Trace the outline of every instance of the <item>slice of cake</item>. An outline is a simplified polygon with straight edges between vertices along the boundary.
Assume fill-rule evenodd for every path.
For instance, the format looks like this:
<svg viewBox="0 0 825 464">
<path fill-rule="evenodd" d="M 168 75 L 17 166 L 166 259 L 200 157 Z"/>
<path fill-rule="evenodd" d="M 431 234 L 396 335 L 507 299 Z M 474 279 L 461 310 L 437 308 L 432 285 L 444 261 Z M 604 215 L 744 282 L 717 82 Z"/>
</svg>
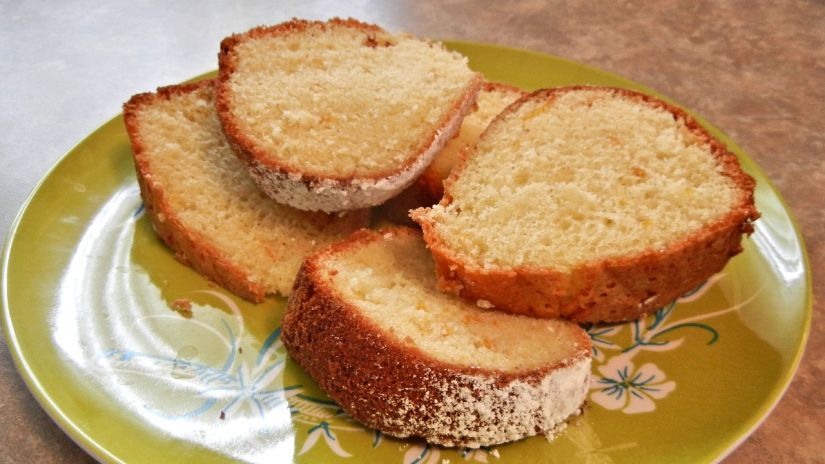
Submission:
<svg viewBox="0 0 825 464">
<path fill-rule="evenodd" d="M 214 81 L 203 81 L 193 84 L 160 88 L 157 92 L 136 95 L 124 105 L 124 118 L 133 149 L 138 181 L 146 210 L 158 235 L 174 250 L 178 259 L 227 289 L 257 303 L 267 294 L 289 295 L 295 274 L 305 256 L 325 244 L 341 239 L 369 222 L 369 212 L 357 211 L 340 217 L 301 211 L 279 204 L 263 195 L 249 177 L 243 163 L 235 156 L 222 133 L 214 105 Z"/>
<path fill-rule="evenodd" d="M 379 27 L 354 20 L 333 19 L 327 22 L 296 20 L 270 27 L 261 27 L 224 39 L 219 57 L 218 112 L 227 138 L 248 166 L 253 178 L 267 194 L 278 201 L 305 210 L 341 211 L 381 204 L 411 184 L 458 129 L 463 118 L 473 105 L 482 78 L 468 68 L 466 58 L 436 43 L 402 35 L 391 35 Z"/>
<path fill-rule="evenodd" d="M 683 111 L 652 97 L 624 89 L 573 87 L 537 91 L 509 108 L 492 123 L 445 183 L 445 196 L 436 207 L 413 211 L 413 219 L 420 223 L 436 262 L 440 288 L 503 310 L 543 317 L 566 317 L 578 321 L 619 321 L 637 318 L 661 307 L 723 268 L 728 259 L 741 251 L 741 237 L 753 231 L 751 223 L 759 217 L 753 201 L 754 180 L 742 171 L 735 156 Z"/>
<path fill-rule="evenodd" d="M 589 336 L 577 325 L 561 320 L 540 319 L 483 309 L 435 289 L 433 262 L 417 230 L 398 227 L 377 231 L 365 230 L 308 258 L 301 268 L 283 320 L 283 341 L 289 353 L 348 414 L 365 425 L 396 437 L 420 437 L 437 445 L 474 447 L 495 445 L 543 433 L 551 434 L 571 415 L 579 412 L 589 387 L 591 346 Z"/>
</svg>

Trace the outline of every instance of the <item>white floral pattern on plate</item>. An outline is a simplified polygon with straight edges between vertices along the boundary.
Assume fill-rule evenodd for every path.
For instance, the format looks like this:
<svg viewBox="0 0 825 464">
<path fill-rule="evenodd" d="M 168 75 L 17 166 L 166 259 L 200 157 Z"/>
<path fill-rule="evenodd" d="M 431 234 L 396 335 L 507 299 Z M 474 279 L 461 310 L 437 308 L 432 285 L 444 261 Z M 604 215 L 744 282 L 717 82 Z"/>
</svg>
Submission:
<svg viewBox="0 0 825 464">
<path fill-rule="evenodd" d="M 670 351 L 680 347 L 686 338 L 670 338 L 677 332 L 689 329 L 706 333 L 709 337 L 706 345 L 715 345 L 721 334 L 707 322 L 716 317 L 737 311 L 755 298 L 762 289 L 757 289 L 751 296 L 726 308 L 680 319 L 675 316 L 678 305 L 697 301 L 725 277 L 722 272 L 713 276 L 704 283 L 646 318 L 621 324 L 586 324 L 585 328 L 590 336 L 593 348 L 594 374 L 592 378 L 590 399 L 596 404 L 610 410 L 618 410 L 627 414 L 648 413 L 656 410 L 656 401 L 664 399 L 676 389 L 677 381 L 667 379 L 666 375 L 655 363 L 646 363 L 636 369 L 633 359 L 638 353 L 645 351 L 655 352 Z M 628 335 L 624 329 L 630 329 L 630 342 L 624 345 L 619 341 Z M 617 353 L 608 358 L 608 352 Z"/>
<path fill-rule="evenodd" d="M 663 399 L 676 388 L 676 381 L 666 381 L 665 375 L 654 363 L 646 363 L 637 370 L 628 356 L 615 356 L 608 363 L 597 367 L 601 377 L 593 377 L 592 389 L 596 390 L 590 397 L 594 402 L 607 409 L 621 411 L 628 414 L 648 412 L 655 410 L 655 400 Z"/>
</svg>

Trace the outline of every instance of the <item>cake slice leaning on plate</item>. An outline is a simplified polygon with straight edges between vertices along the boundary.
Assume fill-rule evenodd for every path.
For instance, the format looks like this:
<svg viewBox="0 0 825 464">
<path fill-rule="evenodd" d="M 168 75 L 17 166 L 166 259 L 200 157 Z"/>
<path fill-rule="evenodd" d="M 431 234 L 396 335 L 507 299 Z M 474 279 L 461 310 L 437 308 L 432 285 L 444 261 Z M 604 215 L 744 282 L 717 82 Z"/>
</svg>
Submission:
<svg viewBox="0 0 825 464">
<path fill-rule="evenodd" d="M 672 301 L 723 268 L 729 259 L 742 250 L 741 238 L 753 230 L 752 222 L 760 217 L 754 205 L 754 180 L 740 168 L 736 157 L 685 112 L 656 98 L 625 89 L 589 87 L 570 87 L 536 91 L 507 108 L 490 125 L 445 182 L 445 196 L 437 206 L 412 212 L 436 260 L 440 288 L 481 304 L 511 312 L 551 318 L 564 317 L 579 321 L 620 321 L 641 317 Z"/>
<path fill-rule="evenodd" d="M 137 176 L 147 213 L 157 234 L 172 249 L 179 260 L 236 294 L 258 303 L 268 294 L 288 295 L 302 259 L 319 247 L 347 236 L 353 231 L 370 223 L 367 211 L 353 212 L 339 217 L 320 213 L 309 213 L 281 205 L 263 195 L 249 177 L 243 164 L 233 153 L 221 131 L 214 105 L 214 81 L 209 80 L 191 84 L 160 88 L 157 92 L 134 95 L 124 106 L 124 119 L 133 150 Z"/>
<path fill-rule="evenodd" d="M 291 357 L 296 360 L 330 397 L 359 422 L 395 437 L 421 437 L 429 442 L 446 446 L 487 447 L 543 433 L 552 435 L 568 417 L 580 411 L 590 384 L 591 346 L 588 334 L 575 324 L 561 320 L 546 320 L 485 310 L 436 289 L 433 262 L 417 230 L 399 227 L 378 231 L 364 230 L 308 258 L 301 268 L 283 320 L 283 341 Z"/>
</svg>

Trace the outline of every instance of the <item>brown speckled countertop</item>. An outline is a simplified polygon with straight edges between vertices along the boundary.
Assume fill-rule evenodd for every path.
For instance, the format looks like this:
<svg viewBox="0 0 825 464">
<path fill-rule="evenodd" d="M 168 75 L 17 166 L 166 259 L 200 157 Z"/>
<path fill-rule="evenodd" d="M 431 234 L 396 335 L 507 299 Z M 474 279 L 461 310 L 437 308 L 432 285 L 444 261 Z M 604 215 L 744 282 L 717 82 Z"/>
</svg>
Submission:
<svg viewBox="0 0 825 464">
<path fill-rule="evenodd" d="M 532 0 L 514 3 L 451 1 L 363 2 L 354 7 L 330 1 L 283 5 L 262 1 L 239 4 L 215 2 L 158 2 L 155 7 L 74 2 L 67 6 L 35 1 L 0 5 L 0 64 L 5 84 L 0 96 L 0 125 L 5 128 L 0 144 L 0 228 L 6 232 L 26 196 L 50 165 L 95 127 L 118 112 L 120 103 L 132 94 L 161 84 L 180 81 L 215 67 L 215 48 L 221 37 L 256 25 L 280 22 L 293 16 L 315 18 L 350 16 L 419 35 L 494 43 L 557 55 L 604 69 L 651 87 L 696 112 L 730 135 L 766 172 L 787 200 L 805 236 L 814 277 L 814 317 L 805 357 L 783 400 L 760 428 L 726 460 L 732 463 L 769 462 L 825 462 L 825 356 L 825 319 L 821 314 L 825 292 L 825 113 L 825 4 L 821 1 L 741 2 L 545 2 Z M 93 461 L 52 423 L 23 385 L 4 344 L 0 346 L 0 462 L 86 462 Z"/>
</svg>

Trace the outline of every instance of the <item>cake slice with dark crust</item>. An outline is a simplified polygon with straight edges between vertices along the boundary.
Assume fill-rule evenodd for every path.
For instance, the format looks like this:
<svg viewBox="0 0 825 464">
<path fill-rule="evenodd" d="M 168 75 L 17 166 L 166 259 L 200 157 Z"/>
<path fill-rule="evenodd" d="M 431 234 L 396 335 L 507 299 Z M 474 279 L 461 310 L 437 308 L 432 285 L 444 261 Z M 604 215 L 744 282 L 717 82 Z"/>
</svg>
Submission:
<svg viewBox="0 0 825 464">
<path fill-rule="evenodd" d="M 160 238 L 175 251 L 176 258 L 227 289 L 251 301 L 261 302 L 267 294 L 289 295 L 295 274 L 303 258 L 318 248 L 347 236 L 353 231 L 369 223 L 369 211 L 359 211 L 340 216 L 305 212 L 282 205 L 264 196 L 248 176 L 245 167 L 232 151 L 223 135 L 215 110 L 213 80 L 161 88 L 157 92 L 135 95 L 124 106 L 124 119 L 133 150 L 137 177 L 147 214 Z"/>
<path fill-rule="evenodd" d="M 422 226 L 424 236 L 435 259 L 440 288 L 486 306 L 510 312 L 550 318 L 565 317 L 581 322 L 633 320 L 658 309 L 722 269 L 730 258 L 742 250 L 741 241 L 759 215 L 754 205 L 754 180 L 742 171 L 735 156 L 683 111 L 654 97 L 621 88 L 570 87 L 536 91 L 509 107 L 493 121 L 445 182 L 445 197 L 433 208 L 415 210 L 411 216 Z"/>
<path fill-rule="evenodd" d="M 486 447 L 543 433 L 550 435 L 571 415 L 579 412 L 589 387 L 591 346 L 589 337 L 578 325 L 562 320 L 546 320 L 481 309 L 456 297 L 436 291 L 432 260 L 417 230 L 399 227 L 377 231 L 365 230 L 306 259 L 301 268 L 282 323 L 282 338 L 290 356 L 314 378 L 322 389 L 357 421 L 395 437 L 421 437 L 429 442 L 446 446 Z"/>
<path fill-rule="evenodd" d="M 374 25 L 336 18 L 326 22 L 296 20 L 269 27 L 261 27 L 223 39 L 219 59 L 218 112 L 227 137 L 261 189 L 277 201 L 305 210 L 337 211 L 363 208 L 383 203 L 411 184 L 456 131 L 474 102 L 482 78 L 467 67 L 467 59 L 435 42 L 419 40 L 407 35 L 393 35 Z"/>
</svg>

